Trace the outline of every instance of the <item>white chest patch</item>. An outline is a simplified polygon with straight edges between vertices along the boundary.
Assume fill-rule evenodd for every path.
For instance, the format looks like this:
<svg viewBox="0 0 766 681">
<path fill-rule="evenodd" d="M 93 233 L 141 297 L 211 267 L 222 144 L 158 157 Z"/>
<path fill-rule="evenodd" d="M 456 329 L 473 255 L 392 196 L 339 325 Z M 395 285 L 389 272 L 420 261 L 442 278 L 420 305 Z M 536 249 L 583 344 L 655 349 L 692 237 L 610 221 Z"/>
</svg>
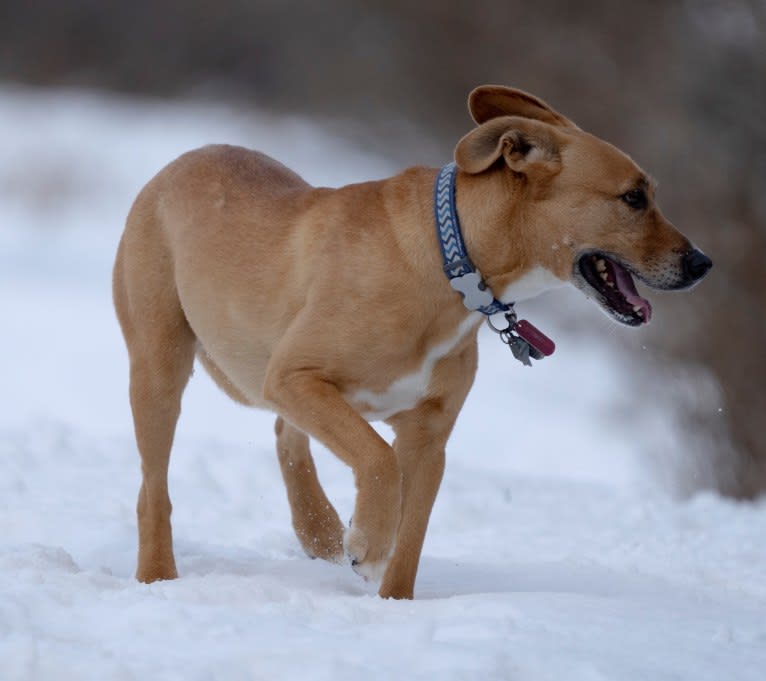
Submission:
<svg viewBox="0 0 766 681">
<path fill-rule="evenodd" d="M 458 327 L 453 335 L 430 348 L 417 371 L 399 378 L 392 382 L 384 393 L 378 393 L 367 390 L 360 390 L 348 397 L 352 404 L 364 405 L 363 417 L 369 421 L 384 420 L 399 412 L 413 408 L 427 394 L 435 364 L 455 347 L 476 324 L 482 315 L 477 312 L 470 314 Z"/>
<path fill-rule="evenodd" d="M 566 285 L 567 281 L 562 281 L 548 270 L 538 265 L 529 270 L 526 274 L 517 280 L 510 283 L 502 293 L 501 291 L 500 300 L 505 303 L 513 303 L 532 298 L 546 291 Z"/>
</svg>

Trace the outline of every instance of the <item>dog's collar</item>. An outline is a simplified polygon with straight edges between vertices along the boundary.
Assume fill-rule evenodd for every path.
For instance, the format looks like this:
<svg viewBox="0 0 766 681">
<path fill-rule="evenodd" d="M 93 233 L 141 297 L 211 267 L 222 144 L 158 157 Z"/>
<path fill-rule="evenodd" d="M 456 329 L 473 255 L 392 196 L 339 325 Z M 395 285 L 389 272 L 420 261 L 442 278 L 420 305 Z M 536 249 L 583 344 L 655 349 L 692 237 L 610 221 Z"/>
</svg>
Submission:
<svg viewBox="0 0 766 681">
<path fill-rule="evenodd" d="M 517 320 L 513 303 L 507 304 L 495 298 L 468 256 L 462 236 L 456 205 L 455 190 L 456 164 L 452 162 L 442 167 L 438 174 L 434 187 L 434 209 L 437 235 L 442 255 L 443 269 L 453 289 L 462 295 L 464 306 L 472 311 L 478 311 L 485 315 L 488 324 L 510 348 L 515 358 L 530 367 L 532 359 L 540 359 L 553 353 L 556 344 L 526 320 Z M 503 312 L 508 325 L 505 329 L 496 327 L 491 322 L 491 316 Z"/>
<path fill-rule="evenodd" d="M 473 311 L 478 311 L 489 317 L 500 312 L 508 312 L 513 310 L 513 304 L 508 305 L 496 299 L 485 283 L 469 258 L 463 240 L 456 208 L 455 189 L 456 164 L 452 162 L 443 167 L 438 174 L 434 188 L 434 206 L 437 231 L 443 262 L 443 269 L 453 289 L 462 295 L 465 307 Z"/>
</svg>

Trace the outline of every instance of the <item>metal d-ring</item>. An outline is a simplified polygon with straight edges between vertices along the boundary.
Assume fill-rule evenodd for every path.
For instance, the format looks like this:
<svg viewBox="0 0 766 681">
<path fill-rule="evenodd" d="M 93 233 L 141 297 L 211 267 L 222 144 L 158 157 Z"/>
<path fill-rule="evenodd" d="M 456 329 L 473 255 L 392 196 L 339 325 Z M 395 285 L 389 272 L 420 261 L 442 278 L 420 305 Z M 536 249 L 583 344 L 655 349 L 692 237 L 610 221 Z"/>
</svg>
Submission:
<svg viewBox="0 0 766 681">
<path fill-rule="evenodd" d="M 502 337 L 510 333 L 516 325 L 517 321 L 517 317 L 515 311 L 512 309 L 505 313 L 504 316 L 508 324 L 507 328 L 497 328 L 492 322 L 490 316 L 487 316 L 486 321 L 490 329 Z"/>
</svg>

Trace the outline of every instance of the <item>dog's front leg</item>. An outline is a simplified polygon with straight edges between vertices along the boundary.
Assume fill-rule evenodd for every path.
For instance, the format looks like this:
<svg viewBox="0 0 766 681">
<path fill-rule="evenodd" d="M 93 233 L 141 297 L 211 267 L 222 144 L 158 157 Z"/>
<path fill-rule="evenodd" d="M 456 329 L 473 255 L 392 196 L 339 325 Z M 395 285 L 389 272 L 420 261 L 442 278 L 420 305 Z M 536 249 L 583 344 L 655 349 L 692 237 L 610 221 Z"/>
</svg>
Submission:
<svg viewBox="0 0 766 681">
<path fill-rule="evenodd" d="M 286 420 L 324 444 L 353 470 L 357 489 L 357 495 L 352 526 L 344 535 L 344 548 L 356 571 L 366 577 L 380 579 L 392 552 L 401 509 L 401 475 L 395 452 L 356 411 L 344 400 L 337 387 L 316 371 L 293 368 L 275 354 L 269 366 L 264 387 L 264 397 Z"/>
<path fill-rule="evenodd" d="M 439 489 L 444 469 L 446 441 L 454 423 L 454 416 L 446 414 L 438 401 L 430 402 L 394 418 L 390 421 L 396 432 L 394 447 L 402 471 L 403 487 L 402 518 L 397 536 L 395 551 L 384 575 L 379 594 L 383 598 L 413 599 L 414 586 L 421 552 L 432 507 Z"/>
<path fill-rule="evenodd" d="M 477 366 L 477 347 L 475 341 L 457 355 L 443 360 L 437 365 L 432 381 L 443 388 L 442 395 L 425 401 L 414 409 L 396 415 L 388 420 L 396 435 L 394 447 L 402 472 L 403 490 L 402 517 L 397 536 L 395 551 L 385 572 L 379 593 L 383 598 L 412 599 L 419 561 L 431 511 L 442 479 L 445 461 L 445 447 L 459 413 L 471 387 Z"/>
</svg>

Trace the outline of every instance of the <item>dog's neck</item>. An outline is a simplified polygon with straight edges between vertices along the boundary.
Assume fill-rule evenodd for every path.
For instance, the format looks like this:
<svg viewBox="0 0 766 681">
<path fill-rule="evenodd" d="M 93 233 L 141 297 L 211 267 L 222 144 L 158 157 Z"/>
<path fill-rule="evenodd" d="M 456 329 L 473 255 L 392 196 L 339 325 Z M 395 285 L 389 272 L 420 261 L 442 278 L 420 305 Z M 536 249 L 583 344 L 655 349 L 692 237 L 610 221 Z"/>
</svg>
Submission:
<svg viewBox="0 0 766 681">
<path fill-rule="evenodd" d="M 483 173 L 480 182 L 476 176 L 460 172 L 457 176 L 457 210 L 460 217 L 466 248 L 477 268 L 496 297 L 504 303 L 519 302 L 536 296 L 548 290 L 562 286 L 566 283 L 553 274 L 539 259 L 531 247 L 537 240 L 528 238 L 528 230 L 536 230 L 529 208 L 525 212 L 520 209 L 522 202 L 516 200 L 522 191 L 520 181 L 502 167 Z M 501 203 L 491 197 L 506 195 L 507 199 Z"/>
<path fill-rule="evenodd" d="M 538 265 L 529 252 L 524 235 L 524 216 L 513 208 L 515 201 L 507 202 L 502 207 L 489 200 L 490 194 L 483 183 L 464 173 L 458 173 L 456 191 L 458 212 L 466 248 L 473 262 L 497 298 L 508 303 L 529 299 L 550 288 L 563 283 Z M 480 321 L 482 316 L 466 309 L 444 273 L 442 256 L 434 224 L 433 188 L 439 169 L 414 167 L 384 182 L 384 208 L 392 217 L 391 224 L 395 226 L 392 234 L 409 269 L 418 282 L 418 288 L 428 292 L 433 307 L 446 322 L 457 325 L 470 314 Z M 505 173 L 498 169 L 490 181 L 502 184 L 501 191 L 513 193 L 519 191 Z M 398 226 L 418 224 L 418 229 L 402 229 Z M 497 224 L 503 224 L 503 230 L 498 232 Z M 410 215 L 413 210 L 418 211 L 416 216 Z M 506 237 L 499 240 L 498 233 Z"/>
<path fill-rule="evenodd" d="M 462 226 L 465 243 L 469 253 L 487 281 L 502 289 L 511 281 L 522 276 L 530 259 L 527 253 L 520 216 L 514 214 L 512 207 L 515 203 L 512 199 L 501 204 L 492 198 L 504 194 L 512 197 L 518 190 L 508 172 L 490 171 L 483 175 L 482 182 L 478 182 L 475 176 L 460 172 L 457 177 L 457 206 Z M 488 188 L 488 182 L 498 186 Z M 503 225 L 502 230 L 497 230 L 497 225 Z"/>
</svg>

